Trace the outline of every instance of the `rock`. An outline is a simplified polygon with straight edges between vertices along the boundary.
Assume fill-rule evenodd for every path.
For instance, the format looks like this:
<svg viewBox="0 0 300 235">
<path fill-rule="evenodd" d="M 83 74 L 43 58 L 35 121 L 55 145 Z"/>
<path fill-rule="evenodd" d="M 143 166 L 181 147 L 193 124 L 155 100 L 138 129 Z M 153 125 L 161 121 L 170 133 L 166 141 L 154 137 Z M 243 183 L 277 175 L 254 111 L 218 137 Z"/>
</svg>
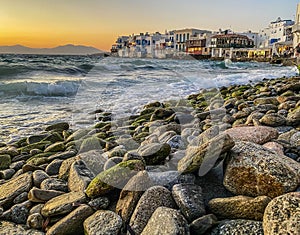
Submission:
<svg viewBox="0 0 300 235">
<path fill-rule="evenodd" d="M 42 134 L 38 135 L 34 135 L 30 136 L 26 139 L 26 143 L 30 145 L 31 144 L 37 143 L 41 141 L 47 137 L 49 135 L 47 134 Z"/>
<path fill-rule="evenodd" d="M 49 161 L 52 161 L 56 159 L 60 159 L 63 160 L 71 158 L 75 156 L 76 156 L 77 153 L 78 152 L 72 149 L 71 150 L 67 150 L 64 152 L 54 154 L 47 158 L 49 158 Z"/>
<path fill-rule="evenodd" d="M 300 105 L 299 107 L 295 109 L 291 112 L 288 114 L 287 119 L 287 124 L 292 126 L 296 126 L 300 124 Z"/>
<path fill-rule="evenodd" d="M 29 212 L 30 215 L 33 214 L 37 213 L 40 214 L 42 209 L 44 205 L 45 204 L 37 204 L 37 205 L 32 207 Z"/>
<path fill-rule="evenodd" d="M 69 172 L 72 164 L 76 161 L 81 159 L 81 157 L 79 156 L 75 156 L 77 157 L 74 157 L 67 159 L 63 161 L 61 166 L 59 170 L 59 174 L 58 178 L 60 179 L 67 180 L 69 176 Z"/>
<path fill-rule="evenodd" d="M 123 161 L 123 158 L 121 157 L 111 157 L 113 158 L 109 158 L 105 163 L 104 166 L 104 170 L 107 170 L 112 167 L 118 164 Z"/>
<path fill-rule="evenodd" d="M 255 106 L 262 104 L 272 104 L 277 106 L 278 104 L 279 106 L 279 103 L 276 97 L 265 97 L 263 98 L 258 98 L 254 100 L 254 105 L 257 105 Z"/>
<path fill-rule="evenodd" d="M 186 147 L 186 146 L 180 135 L 176 135 L 174 136 L 167 141 L 166 143 L 170 145 L 171 148 L 180 149 L 185 149 Z"/>
<path fill-rule="evenodd" d="M 0 206 L 4 206 L 5 207 L 9 205 L 14 199 L 16 197 L 20 194 L 24 192 L 28 192 L 32 186 L 32 173 L 26 173 L 21 175 L 16 178 L 9 181 L 1 185 L 0 186 Z"/>
<path fill-rule="evenodd" d="M 39 170 L 43 171 L 44 169 L 42 167 L 34 165 L 26 164 L 22 167 L 21 171 L 22 169 L 23 173 L 30 172 L 32 171 L 33 172 L 37 170 Z"/>
<path fill-rule="evenodd" d="M 300 131 L 297 132 L 291 136 L 290 141 L 291 145 L 294 147 L 299 147 L 300 145 Z"/>
<path fill-rule="evenodd" d="M 103 210 L 107 209 L 110 203 L 109 199 L 106 197 L 99 197 L 97 198 L 96 198 L 92 200 L 88 203 L 89 206 L 95 210 Z"/>
<path fill-rule="evenodd" d="M 66 182 L 62 180 L 53 178 L 47 178 L 49 179 L 45 179 L 41 184 L 40 188 L 43 190 L 54 190 L 64 192 L 68 192 L 68 186 Z"/>
<path fill-rule="evenodd" d="M 10 166 L 10 168 L 15 170 L 16 171 L 21 170 L 19 169 L 23 169 L 22 168 L 25 163 L 25 161 L 16 161 L 18 162 L 13 162 Z"/>
<path fill-rule="evenodd" d="M 27 229 L 25 226 L 15 224 L 11 222 L 4 221 L 0 221 L 0 234 L 7 235 L 11 234 L 18 235 L 45 235 L 44 233 L 36 230 Z"/>
<path fill-rule="evenodd" d="M 7 154 L 14 158 L 15 157 L 19 155 L 20 153 L 16 147 L 12 147 L 8 146 L 9 147 L 4 147 L 0 148 L 0 155 L 5 155 Z"/>
<path fill-rule="evenodd" d="M 135 150 L 139 148 L 140 144 L 137 142 L 132 138 L 120 138 L 117 140 L 115 141 L 120 145 L 124 146 L 126 150 L 131 151 L 131 150 Z"/>
<path fill-rule="evenodd" d="M 148 221 L 155 210 L 160 207 L 164 207 L 175 208 L 175 204 L 171 195 L 171 192 L 167 189 L 161 186 L 155 186 L 150 188 L 142 195 L 142 196 L 138 202 L 138 203 L 134 211 L 130 220 L 130 224 L 129 224 L 134 233 L 139 234 L 141 233 L 147 224 Z"/>
<path fill-rule="evenodd" d="M 53 216 L 66 214 L 72 211 L 76 205 L 76 204 L 80 203 L 84 203 L 86 201 L 86 197 L 84 193 L 82 192 L 70 192 L 54 198 L 47 202 L 44 206 L 41 211 L 41 214 L 46 217 L 53 217 Z"/>
<path fill-rule="evenodd" d="M 9 167 L 11 163 L 11 159 L 10 155 L 6 154 L 4 155 L 0 155 L 0 170 L 4 170 L 8 168 L 9 168 Z"/>
<path fill-rule="evenodd" d="M 63 142 L 58 142 L 56 143 L 55 143 L 47 147 L 44 152 L 59 152 L 64 150 L 65 148 L 65 146 Z"/>
<path fill-rule="evenodd" d="M 155 171 L 153 172 L 149 171 L 148 174 L 152 184 L 152 186 L 154 186 L 158 185 L 163 186 L 170 190 L 172 190 L 173 186 L 177 184 L 184 183 L 188 183 L 193 184 L 195 180 L 195 176 L 193 174 L 189 174 L 183 175 L 179 173 L 181 172 L 175 171 L 170 171 L 166 170 L 168 171 L 156 172 Z"/>
<path fill-rule="evenodd" d="M 138 154 L 144 158 L 146 162 L 147 165 L 155 165 L 160 163 L 166 159 L 169 156 L 171 149 L 170 145 L 166 144 L 167 143 L 162 144 L 158 143 L 153 143 L 143 146 L 141 146 L 138 150 Z"/>
<path fill-rule="evenodd" d="M 245 141 L 252 142 L 258 144 L 263 144 L 273 139 L 277 139 L 278 135 L 278 134 L 277 130 L 271 127 L 259 126 L 256 126 L 252 127 L 237 127 L 226 130 L 225 133 L 230 135 L 233 139 L 235 141 Z"/>
<path fill-rule="evenodd" d="M 84 191 L 89 184 L 92 180 L 94 178 L 94 174 L 86 167 L 85 163 L 81 160 L 77 160 L 71 165 L 69 174 L 68 183 L 68 187 L 70 191 Z"/>
<path fill-rule="evenodd" d="M 87 138 L 83 140 L 82 144 L 80 146 L 79 152 L 82 153 L 87 152 L 93 150 L 101 150 L 105 145 L 104 146 L 105 142 L 103 140 L 94 136 Z"/>
<path fill-rule="evenodd" d="M 121 191 L 119 199 L 116 206 L 116 213 L 121 216 L 124 222 L 128 223 L 135 208 L 140 198 L 144 192 L 145 191 L 152 186 L 152 183 L 148 174 L 147 171 L 141 171 L 131 178 Z"/>
<path fill-rule="evenodd" d="M 193 221 L 190 225 L 190 230 L 191 234 L 196 235 L 202 235 L 206 233 L 207 231 L 215 225 L 216 225 L 218 220 L 217 219 L 215 215 L 211 214 L 209 214 L 201 217 Z"/>
<path fill-rule="evenodd" d="M 284 155 L 284 149 L 282 145 L 276 142 L 270 142 L 266 143 L 262 146 L 264 147 L 271 150 L 280 155 Z"/>
<path fill-rule="evenodd" d="M 188 224 L 185 218 L 176 210 L 164 207 L 158 207 L 152 215 L 143 231 L 142 231 L 141 235 L 155 234 L 166 235 L 189 235 L 190 233 Z"/>
<path fill-rule="evenodd" d="M 120 230 L 122 226 L 122 220 L 120 216 L 119 216 L 115 213 L 111 211 L 106 211 L 100 210 L 95 213 L 91 216 L 86 219 L 83 224 L 84 226 L 84 230 L 86 235 L 95 235 L 99 234 L 112 235 L 118 235 Z"/>
<path fill-rule="evenodd" d="M 49 175 L 42 170 L 37 170 L 33 172 L 33 183 L 36 187 L 40 187 L 40 185 L 44 180 L 49 178 Z"/>
<path fill-rule="evenodd" d="M 203 144 L 208 142 L 210 140 L 215 137 L 220 133 L 219 126 L 212 126 L 212 127 L 208 129 L 195 138 L 190 142 L 190 145 L 197 147 Z"/>
<path fill-rule="evenodd" d="M 267 126 L 269 126 L 276 127 L 285 125 L 286 121 L 286 119 L 282 116 L 276 113 L 269 113 L 271 114 L 267 114 L 262 117 L 259 121 L 263 124 Z"/>
<path fill-rule="evenodd" d="M 206 213 L 202 195 L 202 190 L 200 186 L 193 184 L 176 184 L 175 186 L 174 184 L 172 191 L 172 195 L 177 205 L 182 213 L 189 222 L 191 222 L 196 219 L 202 216 Z"/>
<path fill-rule="evenodd" d="M 198 147 L 191 146 L 187 149 L 185 157 L 180 160 L 178 164 L 178 171 L 182 173 L 191 173 L 197 171 L 199 168 L 199 174 L 202 176 L 206 174 L 215 164 L 220 155 L 230 150 L 234 146 L 234 142 L 230 136 L 226 134 L 220 134 L 209 141 L 205 143 Z"/>
<path fill-rule="evenodd" d="M 90 216 L 94 213 L 93 209 L 90 207 L 86 205 L 82 205 L 77 208 L 69 214 L 62 219 L 60 220 L 56 223 L 47 231 L 47 235 L 68 235 L 83 234 L 84 230 L 83 226 L 83 222 Z"/>
<path fill-rule="evenodd" d="M 229 160 L 224 177 L 224 186 L 230 191 L 236 195 L 242 195 L 255 197 L 264 195 L 273 198 L 288 192 L 294 191 L 297 187 L 300 181 L 300 164 L 289 158 L 283 155 L 279 155 L 268 149 L 256 144 L 249 142 L 237 142 L 235 146 L 231 151 L 229 155 Z"/>
<path fill-rule="evenodd" d="M 41 214 L 37 213 L 33 213 L 28 216 L 27 223 L 26 223 L 28 227 L 35 229 L 42 229 L 44 221 L 44 220 Z"/>
<path fill-rule="evenodd" d="M 254 198 L 243 196 L 235 196 L 237 197 L 223 198 L 218 198 L 212 199 L 209 203 L 209 207 L 211 212 L 215 214 L 219 219 L 239 219 L 258 220 L 262 220 L 265 208 L 271 200 L 271 198 L 264 196 Z"/>
<path fill-rule="evenodd" d="M 263 227 L 265 235 L 282 234 L 299 234 L 300 228 L 300 192 L 293 192 L 277 197 L 270 202 L 266 208 L 263 219 Z"/>
<path fill-rule="evenodd" d="M 119 157 L 123 158 L 124 156 L 127 152 L 127 150 L 122 146 L 118 146 L 114 148 L 108 152 L 108 158 Z"/>
<path fill-rule="evenodd" d="M 122 162 L 111 168 L 107 170 L 102 172 L 95 177 L 88 186 L 86 190 L 87 197 L 94 198 L 98 196 L 101 196 L 111 191 L 112 189 L 117 188 L 123 188 L 130 178 L 135 175 L 138 171 L 140 171 L 144 169 L 144 165 L 142 161 L 138 160 L 131 160 L 126 162 Z"/>
<path fill-rule="evenodd" d="M 239 220 L 229 220 L 221 222 L 218 226 L 211 231 L 210 235 L 231 235 L 235 234 L 246 235 L 264 235 L 263 230 L 262 222 L 258 221 L 248 220 L 237 219 Z"/>
<path fill-rule="evenodd" d="M 13 169 L 8 169 L 0 171 L 0 179 L 2 179 L 6 180 L 11 179 L 14 174 L 15 174 L 15 170 Z"/>
<path fill-rule="evenodd" d="M 54 160 L 49 164 L 48 165 L 45 170 L 45 172 L 49 175 L 57 175 L 59 174 L 59 170 L 62 164 L 63 160 L 56 159 Z"/>
<path fill-rule="evenodd" d="M 22 153 L 29 153 L 31 150 L 36 149 L 44 150 L 45 148 L 45 146 L 52 144 L 50 141 L 43 141 L 36 143 L 25 146 L 18 149 L 19 152 Z"/>
<path fill-rule="evenodd" d="M 60 130 L 58 131 L 67 130 L 69 129 L 69 124 L 65 122 L 63 122 L 59 123 L 53 124 L 45 128 L 47 129 L 44 129 L 47 131 Z"/>
<path fill-rule="evenodd" d="M 34 187 L 29 191 L 28 195 L 28 199 L 32 202 L 45 202 L 50 200 L 51 199 L 61 195 L 65 193 L 64 192 L 52 190 L 45 190 L 39 189 L 35 187 Z"/>
<path fill-rule="evenodd" d="M 89 133 L 91 131 L 88 129 L 80 129 L 76 131 L 67 138 L 66 142 L 69 142 L 74 140 L 78 140 L 80 139 Z"/>
<path fill-rule="evenodd" d="M 16 204 L 18 205 L 14 205 L 10 210 L 11 210 L 11 218 L 12 222 L 19 224 L 26 224 L 27 218 L 29 214 L 29 210 L 28 209 L 25 205 L 21 204 Z"/>
</svg>

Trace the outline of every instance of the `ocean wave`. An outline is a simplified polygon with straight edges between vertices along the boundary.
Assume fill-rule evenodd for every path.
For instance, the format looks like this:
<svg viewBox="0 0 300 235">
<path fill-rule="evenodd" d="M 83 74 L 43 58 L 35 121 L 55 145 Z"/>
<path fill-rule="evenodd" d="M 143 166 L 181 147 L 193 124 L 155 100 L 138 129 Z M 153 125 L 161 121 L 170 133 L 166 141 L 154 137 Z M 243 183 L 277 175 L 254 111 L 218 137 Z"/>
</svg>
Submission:
<svg viewBox="0 0 300 235">
<path fill-rule="evenodd" d="M 53 97 L 60 96 L 75 96 L 78 90 L 80 85 L 80 80 L 74 81 L 67 81 L 45 82 L 32 82 L 28 81 L 10 82 L 0 83 L 0 96 L 18 96 L 20 95 L 39 96 Z"/>
</svg>

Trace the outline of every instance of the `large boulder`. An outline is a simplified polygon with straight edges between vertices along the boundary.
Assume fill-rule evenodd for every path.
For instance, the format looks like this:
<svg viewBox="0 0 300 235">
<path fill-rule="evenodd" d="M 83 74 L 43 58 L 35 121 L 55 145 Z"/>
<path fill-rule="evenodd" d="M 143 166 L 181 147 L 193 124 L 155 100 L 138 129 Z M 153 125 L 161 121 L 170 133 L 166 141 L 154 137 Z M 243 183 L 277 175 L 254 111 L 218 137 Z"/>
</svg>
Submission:
<svg viewBox="0 0 300 235">
<path fill-rule="evenodd" d="M 234 142 L 231 137 L 227 134 L 220 134 L 209 141 L 199 146 L 189 146 L 186 152 L 185 157 L 180 160 L 178 164 L 178 171 L 182 173 L 191 173 L 196 171 L 200 168 L 199 172 L 200 176 L 205 174 L 213 167 L 220 156 L 224 153 L 228 151 L 234 146 Z"/>
<path fill-rule="evenodd" d="M 297 162 L 283 155 L 279 155 L 268 149 L 256 144 L 249 142 L 237 142 L 234 148 L 230 151 L 229 158 L 226 169 L 223 182 L 225 187 L 235 195 L 242 195 L 255 197 L 264 195 L 273 198 L 288 192 L 294 191 L 297 187 L 300 181 L 300 164 Z"/>
<path fill-rule="evenodd" d="M 218 198 L 212 199 L 209 203 L 209 207 L 212 213 L 213 213 L 220 219 L 239 219 L 258 220 L 262 220 L 264 213 L 266 207 L 271 200 L 269 197 L 263 196 L 258 197 L 254 198 L 243 196 L 235 196 L 237 197 L 222 198 Z"/>
<path fill-rule="evenodd" d="M 190 235 L 188 223 L 181 213 L 176 210 L 170 208 L 162 207 L 158 207 L 152 215 L 146 226 L 141 234 L 142 235 L 156 234 L 165 235 Z"/>
<path fill-rule="evenodd" d="M 263 144 L 273 139 L 277 139 L 278 135 L 278 131 L 275 128 L 263 126 L 250 126 L 248 127 L 237 127 L 226 130 L 225 133 L 229 134 L 233 139 L 235 141 L 245 141 L 252 142 L 258 144 Z"/>
<path fill-rule="evenodd" d="M 5 206 L 3 207 L 9 206 L 9 205 L 13 200 L 13 199 L 19 195 L 24 192 L 28 192 L 32 186 L 32 174 L 33 173 L 30 172 L 23 174 L 12 180 L 8 181 L 0 186 L 0 206 Z"/>
<path fill-rule="evenodd" d="M 265 235 L 282 234 L 299 234 L 300 228 L 300 192 L 293 192 L 277 197 L 270 202 L 266 208 L 263 219 L 263 227 Z"/>
<path fill-rule="evenodd" d="M 175 208 L 175 204 L 172 197 L 171 192 L 167 189 L 161 186 L 155 186 L 150 188 L 142 195 L 134 211 L 130 220 L 130 225 L 135 234 L 140 234 L 143 230 L 147 224 L 148 221 L 152 215 L 155 210 L 159 207 L 164 207 Z"/>
</svg>

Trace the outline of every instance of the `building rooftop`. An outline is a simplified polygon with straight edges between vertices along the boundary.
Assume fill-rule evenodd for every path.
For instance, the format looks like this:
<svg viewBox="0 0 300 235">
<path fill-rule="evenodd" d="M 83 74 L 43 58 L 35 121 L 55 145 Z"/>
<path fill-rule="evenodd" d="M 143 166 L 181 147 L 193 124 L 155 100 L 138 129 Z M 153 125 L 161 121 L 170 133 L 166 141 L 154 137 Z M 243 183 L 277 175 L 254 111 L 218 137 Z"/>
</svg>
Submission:
<svg viewBox="0 0 300 235">
<path fill-rule="evenodd" d="M 211 37 L 213 38 L 238 38 L 249 39 L 247 36 L 238 34 L 223 34 L 221 35 L 217 35 Z"/>
</svg>

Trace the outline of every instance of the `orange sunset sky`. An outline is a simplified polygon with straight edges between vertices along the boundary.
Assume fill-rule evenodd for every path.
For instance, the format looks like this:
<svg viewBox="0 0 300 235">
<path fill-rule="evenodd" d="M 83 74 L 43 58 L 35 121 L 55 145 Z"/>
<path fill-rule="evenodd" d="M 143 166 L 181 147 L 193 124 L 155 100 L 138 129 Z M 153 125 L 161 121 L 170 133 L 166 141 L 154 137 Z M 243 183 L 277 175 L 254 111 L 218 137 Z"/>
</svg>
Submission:
<svg viewBox="0 0 300 235">
<path fill-rule="evenodd" d="M 297 0 L 226 0 L 212 0 L 208 1 L 200 0 L 138 0 L 16 0 L 0 0 L 0 45 L 11 45 L 20 44 L 32 47 L 53 47 L 69 43 L 93 46 L 103 50 L 109 50 L 115 39 L 119 35 L 143 32 L 152 32 L 191 27 L 205 29 L 217 30 L 221 28 L 231 28 L 237 31 L 253 30 L 257 31 L 261 28 L 266 27 L 270 21 L 274 20 L 279 16 L 286 19 L 294 19 L 296 8 Z"/>
</svg>

